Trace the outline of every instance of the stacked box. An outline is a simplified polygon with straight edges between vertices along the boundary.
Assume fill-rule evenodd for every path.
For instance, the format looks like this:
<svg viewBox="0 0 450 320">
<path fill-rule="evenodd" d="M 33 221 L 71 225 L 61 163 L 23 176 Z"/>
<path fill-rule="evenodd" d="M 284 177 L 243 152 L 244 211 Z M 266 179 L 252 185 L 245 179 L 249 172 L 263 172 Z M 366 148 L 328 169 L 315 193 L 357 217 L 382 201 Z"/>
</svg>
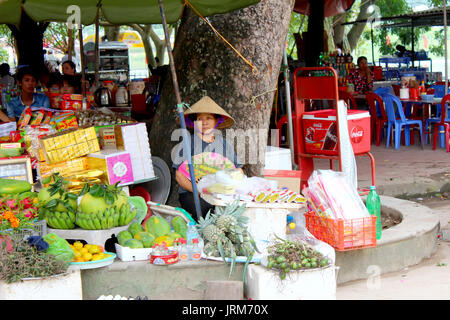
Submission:
<svg viewBox="0 0 450 320">
<path fill-rule="evenodd" d="M 104 177 L 104 182 L 112 185 L 119 182 L 119 186 L 130 183 L 134 182 L 133 168 L 132 167 L 130 154 L 128 152 L 124 151 L 119 152 L 115 151 L 108 151 L 104 150 L 97 153 L 90 154 L 87 156 L 88 168 L 101 170 L 105 172 Z"/>
<path fill-rule="evenodd" d="M 123 150 L 129 152 L 133 169 L 134 181 L 153 178 L 155 176 L 151 157 L 151 153 L 147 129 L 145 123 L 137 123 L 128 125 L 116 126 L 115 128 L 116 142 L 118 150 Z"/>
<path fill-rule="evenodd" d="M 87 157 L 81 157 L 79 158 L 59 163 L 49 164 L 46 162 L 40 162 L 38 165 L 38 170 L 41 178 L 44 178 L 50 176 L 54 173 L 58 173 L 62 176 L 69 176 L 81 171 L 87 170 L 88 166 Z"/>
<path fill-rule="evenodd" d="M 100 148 L 95 129 L 94 127 L 90 127 L 86 128 L 80 128 L 44 137 L 39 140 L 46 160 L 49 164 L 66 161 L 84 156 L 90 153 L 100 151 Z"/>
</svg>

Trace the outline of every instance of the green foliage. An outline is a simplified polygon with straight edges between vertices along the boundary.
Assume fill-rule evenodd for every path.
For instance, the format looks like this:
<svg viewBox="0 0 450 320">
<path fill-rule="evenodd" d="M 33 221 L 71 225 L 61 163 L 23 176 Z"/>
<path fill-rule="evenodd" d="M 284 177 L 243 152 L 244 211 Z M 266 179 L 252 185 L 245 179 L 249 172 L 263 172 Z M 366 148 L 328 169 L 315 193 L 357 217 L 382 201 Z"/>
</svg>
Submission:
<svg viewBox="0 0 450 320">
<path fill-rule="evenodd" d="M 39 252 L 25 241 L 20 240 L 16 238 L 13 240 L 14 246 L 14 251 L 9 253 L 5 246 L 1 245 L 0 248 L 0 279 L 9 283 L 17 282 L 24 278 L 45 277 L 65 273 L 69 265 L 69 264 L 57 258 L 53 255 L 43 252 Z"/>
<path fill-rule="evenodd" d="M 287 51 L 288 55 L 292 56 L 295 59 L 297 59 L 297 49 L 294 34 L 299 33 L 305 32 L 307 29 L 308 21 L 308 17 L 295 12 L 292 12 L 292 14 L 289 28 L 287 36 L 287 44 L 288 42 Z"/>
</svg>

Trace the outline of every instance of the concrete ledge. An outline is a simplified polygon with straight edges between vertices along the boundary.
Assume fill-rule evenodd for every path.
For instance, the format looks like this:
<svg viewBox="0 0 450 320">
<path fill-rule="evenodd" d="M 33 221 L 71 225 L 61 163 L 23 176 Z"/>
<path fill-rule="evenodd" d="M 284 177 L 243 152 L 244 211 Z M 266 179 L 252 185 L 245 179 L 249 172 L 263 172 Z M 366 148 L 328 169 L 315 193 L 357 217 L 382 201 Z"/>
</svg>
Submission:
<svg viewBox="0 0 450 320">
<path fill-rule="evenodd" d="M 364 249 L 341 252 L 336 251 L 336 265 L 340 267 L 337 282 L 339 284 L 355 280 L 368 278 L 374 275 L 374 272 L 381 274 L 400 270 L 406 267 L 417 264 L 423 259 L 431 256 L 437 248 L 437 236 L 440 229 L 440 225 L 439 218 L 433 215 L 432 210 L 429 208 L 413 202 L 386 196 L 380 196 L 383 214 L 393 215 L 397 217 L 402 216 L 402 223 L 383 231 L 382 238 L 377 242 L 377 247 Z"/>
<path fill-rule="evenodd" d="M 117 259 L 114 263 L 106 267 L 95 269 L 82 270 L 82 276 L 83 298 L 90 300 L 96 299 L 101 295 L 119 295 L 127 297 L 146 296 L 150 299 L 191 300 L 199 300 L 203 299 L 207 281 L 228 280 L 234 280 L 238 281 L 242 280 L 243 267 L 243 263 L 237 263 L 233 273 L 230 278 L 228 277 L 230 265 L 226 265 L 222 262 L 200 260 L 202 261 L 190 261 L 167 266 L 155 266 L 146 261 L 123 262 Z"/>
</svg>

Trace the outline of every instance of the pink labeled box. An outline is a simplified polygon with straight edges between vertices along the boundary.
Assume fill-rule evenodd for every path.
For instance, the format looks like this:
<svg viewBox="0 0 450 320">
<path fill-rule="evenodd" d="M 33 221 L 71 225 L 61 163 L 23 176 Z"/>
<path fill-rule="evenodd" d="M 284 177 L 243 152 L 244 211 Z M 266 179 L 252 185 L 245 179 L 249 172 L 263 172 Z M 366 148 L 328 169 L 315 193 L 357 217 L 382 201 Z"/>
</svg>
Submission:
<svg viewBox="0 0 450 320">
<path fill-rule="evenodd" d="M 132 164 L 130 154 L 126 152 L 108 151 L 104 150 L 97 153 L 92 153 L 87 156 L 89 169 L 99 169 L 105 171 L 105 182 L 111 185 L 120 182 L 118 186 L 135 182 L 134 181 L 134 177 Z"/>
</svg>

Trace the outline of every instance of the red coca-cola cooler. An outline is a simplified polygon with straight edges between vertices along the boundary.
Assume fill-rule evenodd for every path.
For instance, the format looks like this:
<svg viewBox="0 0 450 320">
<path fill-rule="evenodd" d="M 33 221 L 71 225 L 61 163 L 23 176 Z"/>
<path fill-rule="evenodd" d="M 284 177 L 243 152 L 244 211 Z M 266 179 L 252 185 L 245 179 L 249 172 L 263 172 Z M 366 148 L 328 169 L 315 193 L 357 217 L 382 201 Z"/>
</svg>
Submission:
<svg viewBox="0 0 450 320">
<path fill-rule="evenodd" d="M 303 113 L 302 119 L 305 141 L 305 149 L 306 153 L 313 154 L 338 155 L 337 142 L 336 109 L 327 109 L 325 110 L 313 111 Z M 348 130 L 354 153 L 359 154 L 365 153 L 370 151 L 370 115 L 368 111 L 358 110 L 351 110 L 347 110 Z"/>
</svg>

